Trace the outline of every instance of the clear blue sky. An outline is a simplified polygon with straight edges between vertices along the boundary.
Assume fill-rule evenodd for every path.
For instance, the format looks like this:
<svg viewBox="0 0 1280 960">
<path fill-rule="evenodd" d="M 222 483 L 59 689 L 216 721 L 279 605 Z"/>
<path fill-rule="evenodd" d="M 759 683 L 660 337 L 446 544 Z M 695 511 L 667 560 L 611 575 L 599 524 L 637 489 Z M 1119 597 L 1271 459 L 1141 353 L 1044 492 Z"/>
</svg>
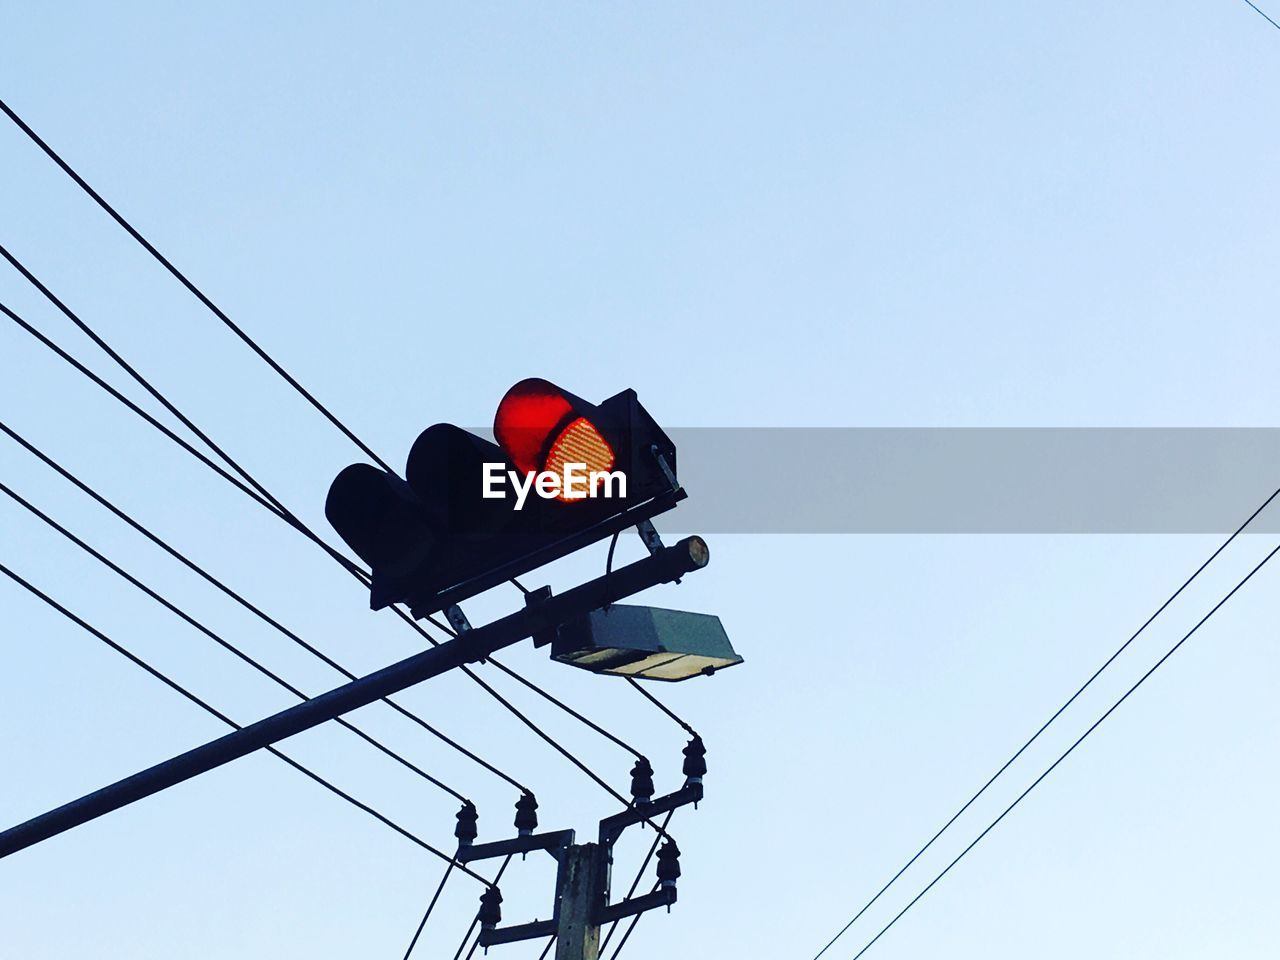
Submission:
<svg viewBox="0 0 1280 960">
<path fill-rule="evenodd" d="M 594 399 L 630 385 L 671 426 L 1276 426 L 1280 34 L 1239 1 L 1177 0 L 1159 4 L 412 4 L 32 5 L 6 10 L 0 35 L 0 93 L 245 327 L 394 463 L 429 422 L 485 423 L 508 384 L 538 374 Z M 709 750 L 708 802 L 675 820 L 686 870 L 676 910 L 645 918 L 623 956 L 807 958 L 1215 545 L 1212 537 L 727 537 L 714 538 L 712 566 L 650 602 L 721 614 L 747 666 L 662 692 L 704 732 Z M 870 953 L 869 957 L 1274 957 L 1280 716 L 1276 572 L 1267 570 Z M 268 757 L 245 760 L 0 863 L 0 956 L 44 959 L 399 957 L 441 870 L 433 859 Z M 326 485 L 354 452 L 148 259 L 11 126 L 0 125 L 0 238 L 303 517 L 319 526 Z M 11 424 L 320 646 L 364 672 L 413 652 L 415 643 L 315 551 L 108 403 L 12 326 L 2 327 L 0 412 Z M 0 584 L 0 822 L 11 824 L 223 732 L 217 724 L 8 583 Z M 2 560 L 241 720 L 256 719 L 291 700 L 12 507 L 0 505 Z M 3 440 L 3 479 L 314 693 L 337 682 Z M 846 959 L 1272 544 L 1246 538 L 948 840 L 832 954 Z M 612 801 L 458 676 L 406 693 L 408 703 L 538 789 L 544 826 L 590 830 Z M 327 727 L 288 744 L 298 757 L 443 845 L 457 804 Z M 664 789 L 678 785 L 680 732 L 619 684 L 566 669 L 525 648 L 506 659 L 647 750 Z M 359 719 L 477 800 L 485 839 L 510 832 L 511 790 L 373 707 Z M 497 678 L 497 683 L 623 789 L 629 758 Z M 0 298 L 105 372 L 93 348 L 6 268 Z M 417 956 L 452 958 L 479 889 L 455 880 Z M 549 864 L 531 859 L 503 882 L 509 921 L 548 915 Z M 595 551 L 552 572 L 562 586 L 603 566 Z M 502 592 L 470 610 L 477 621 L 519 602 Z M 629 881 L 636 845 L 622 851 L 616 877 Z M 494 949 L 496 958 L 537 956 L 529 945 Z"/>
</svg>

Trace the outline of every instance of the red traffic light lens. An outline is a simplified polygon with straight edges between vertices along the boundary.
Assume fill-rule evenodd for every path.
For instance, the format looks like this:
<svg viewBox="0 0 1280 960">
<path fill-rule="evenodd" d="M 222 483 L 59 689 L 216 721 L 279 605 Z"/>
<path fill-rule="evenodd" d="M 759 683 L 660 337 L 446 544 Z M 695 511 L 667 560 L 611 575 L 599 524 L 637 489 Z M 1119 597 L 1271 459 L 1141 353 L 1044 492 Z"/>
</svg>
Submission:
<svg viewBox="0 0 1280 960">
<path fill-rule="evenodd" d="M 535 377 L 518 382 L 504 396 L 495 415 L 494 429 L 495 437 L 517 469 L 525 473 L 541 471 L 550 438 L 573 412 L 573 406 L 562 391 L 547 381 Z"/>
<path fill-rule="evenodd" d="M 590 418 L 595 408 L 543 379 L 531 378 L 518 383 L 509 390 L 500 403 L 495 417 L 494 430 L 496 439 L 517 469 L 527 474 L 545 471 L 563 476 L 567 464 L 583 464 L 586 474 L 611 471 L 617 461 L 613 448 Z M 565 502 L 575 502 L 588 494 L 566 497 L 563 493 L 556 498 Z"/>
</svg>

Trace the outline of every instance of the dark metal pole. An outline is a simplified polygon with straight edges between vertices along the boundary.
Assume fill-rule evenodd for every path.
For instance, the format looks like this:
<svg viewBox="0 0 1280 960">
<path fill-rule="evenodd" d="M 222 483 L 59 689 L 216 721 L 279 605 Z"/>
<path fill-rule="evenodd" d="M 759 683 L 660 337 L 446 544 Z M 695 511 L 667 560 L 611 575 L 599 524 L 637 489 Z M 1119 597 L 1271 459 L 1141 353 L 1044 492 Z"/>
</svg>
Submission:
<svg viewBox="0 0 1280 960">
<path fill-rule="evenodd" d="M 415 655 L 179 755 L 0 833 L 0 858 L 6 856 L 158 792 L 467 663 L 478 661 L 537 632 L 657 584 L 667 582 L 705 566 L 709 559 L 707 545 L 698 537 L 690 537 L 653 555 L 481 627 L 467 631 L 453 640 Z"/>
</svg>

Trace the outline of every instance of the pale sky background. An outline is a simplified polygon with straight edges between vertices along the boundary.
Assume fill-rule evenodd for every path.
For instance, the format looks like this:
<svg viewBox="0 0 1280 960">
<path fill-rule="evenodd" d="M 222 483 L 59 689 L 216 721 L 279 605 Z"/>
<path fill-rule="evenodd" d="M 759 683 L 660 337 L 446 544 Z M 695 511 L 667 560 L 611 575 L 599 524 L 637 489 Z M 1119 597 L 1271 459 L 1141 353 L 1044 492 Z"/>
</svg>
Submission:
<svg viewBox="0 0 1280 960">
<path fill-rule="evenodd" d="M 1238 0 L 1150 3 L 257 5 L 29 4 L 0 12 L 0 94 L 248 330 L 393 464 L 429 422 L 485 423 L 507 385 L 536 374 L 595 400 L 628 386 L 669 426 L 1277 426 L 1280 34 Z M 808 959 L 1041 721 L 1210 553 L 1220 536 L 715 536 L 709 569 L 639 601 L 719 614 L 747 664 L 717 678 L 658 690 L 705 734 L 708 800 L 672 823 L 684 853 L 679 906 L 644 918 L 623 957 Z M 1274 958 L 1280 717 L 1276 571 L 1268 568 L 867 955 L 909 958 Z M 26 959 L 399 957 L 441 872 L 439 862 L 267 756 L 255 756 L 0 862 L 0 956 Z M 0 124 L 0 239 L 306 520 L 322 528 L 325 489 L 356 453 L 139 249 L 9 124 Z M 10 324 L 0 325 L 2 418 L 312 641 L 363 673 L 415 651 L 414 635 L 383 615 L 317 551 L 111 403 Z M 0 584 L 0 822 L 10 825 L 224 732 L 224 728 L 6 581 Z M 0 504 L 1 559 L 243 722 L 293 701 L 9 504 Z M 846 960 L 1273 544 L 1246 537 L 835 950 Z M 338 679 L 181 569 L 4 439 L 3 480 L 312 693 Z M 404 701 L 538 790 L 543 826 L 590 834 L 615 804 L 462 677 L 412 689 Z M 329 726 L 287 744 L 288 751 L 442 846 L 449 846 L 457 803 Z M 527 645 L 505 659 L 649 752 L 662 790 L 678 787 L 681 732 L 619 682 L 557 666 Z M 376 706 L 358 719 L 478 801 L 483 840 L 510 834 L 513 790 Z M 622 790 L 628 756 L 498 676 L 493 680 Z M 479 886 L 455 877 L 415 956 L 450 959 L 476 907 Z M 548 916 L 552 873 L 547 858 L 513 864 L 503 885 L 507 923 Z M 0 298 L 106 374 L 95 349 L 5 267 Z M 603 546 L 540 577 L 563 587 L 603 569 Z M 510 588 L 467 607 L 475 623 L 516 606 Z M 614 887 L 626 889 L 646 835 L 621 849 Z M 750 485 L 750 464 L 724 464 L 724 484 Z M 490 956 L 533 959 L 540 943 L 492 950 Z M 1244 518 L 1280 478 L 1260 477 Z"/>
</svg>

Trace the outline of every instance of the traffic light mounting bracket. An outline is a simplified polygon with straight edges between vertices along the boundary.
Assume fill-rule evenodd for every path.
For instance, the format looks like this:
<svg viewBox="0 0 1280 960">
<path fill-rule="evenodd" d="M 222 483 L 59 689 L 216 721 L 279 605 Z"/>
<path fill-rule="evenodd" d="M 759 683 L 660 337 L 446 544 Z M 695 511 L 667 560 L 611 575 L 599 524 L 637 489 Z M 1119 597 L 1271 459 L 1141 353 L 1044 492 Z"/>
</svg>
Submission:
<svg viewBox="0 0 1280 960">
<path fill-rule="evenodd" d="M 660 535 L 650 519 L 646 519 L 637 524 L 636 529 L 639 536 L 651 556 L 662 548 L 663 544 Z"/>
<path fill-rule="evenodd" d="M 461 634 L 471 629 L 471 625 L 465 614 L 457 604 L 452 604 L 444 609 L 446 618 L 456 634 Z"/>
</svg>

